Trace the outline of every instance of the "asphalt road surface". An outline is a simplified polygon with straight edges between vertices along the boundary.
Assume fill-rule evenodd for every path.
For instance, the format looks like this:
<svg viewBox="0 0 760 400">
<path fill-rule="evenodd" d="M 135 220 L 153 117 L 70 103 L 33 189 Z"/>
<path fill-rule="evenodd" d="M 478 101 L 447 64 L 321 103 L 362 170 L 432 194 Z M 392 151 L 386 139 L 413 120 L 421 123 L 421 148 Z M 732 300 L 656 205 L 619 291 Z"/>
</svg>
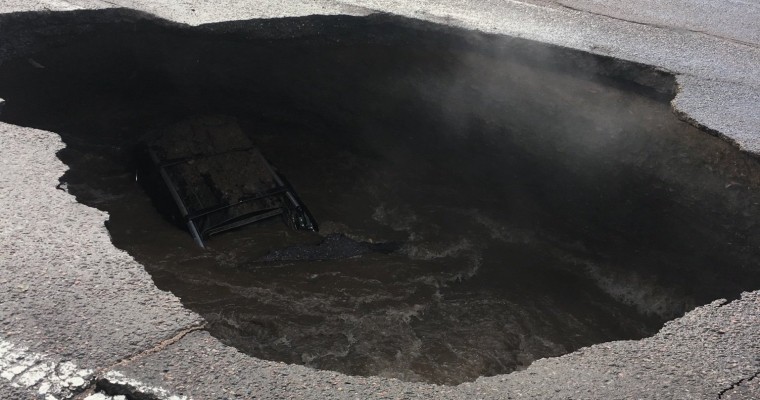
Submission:
<svg viewBox="0 0 760 400">
<path fill-rule="evenodd" d="M 595 345 L 558 358 L 537 360 L 526 370 L 451 387 L 398 381 L 374 377 L 354 377 L 252 358 L 220 343 L 203 330 L 203 319 L 183 307 L 174 295 L 158 290 L 141 265 L 112 245 L 105 225 L 107 214 L 80 204 L 65 191 L 55 188 L 66 167 L 55 155 L 64 145 L 58 136 L 0 122 L 0 399 L 109 398 L 100 392 L 165 399 L 398 399 L 507 399 L 708 398 L 745 399 L 760 398 L 760 292 L 744 293 L 740 299 L 729 302 L 717 300 L 669 323 L 652 338 Z M 454 1 L 403 2 L 388 0 L 342 1 L 249 1 L 37 0 L 3 0 L 0 4 L 0 38 L 10 34 L 4 24 L 8 13 L 127 7 L 181 23 L 195 25 L 221 21 L 319 14 L 365 15 L 375 12 L 386 12 L 486 32 L 513 35 L 656 66 L 675 74 L 680 88 L 672 106 L 683 118 L 726 138 L 748 152 L 760 153 L 760 3 L 753 1 L 725 1 L 719 7 L 709 1 L 658 2 L 639 0 L 613 5 L 598 1 Z M 0 62 L 19 49 L 34 43 L 31 37 L 0 45 Z M 130 14 L 102 14 L 102 23 L 114 18 L 140 18 Z"/>
</svg>

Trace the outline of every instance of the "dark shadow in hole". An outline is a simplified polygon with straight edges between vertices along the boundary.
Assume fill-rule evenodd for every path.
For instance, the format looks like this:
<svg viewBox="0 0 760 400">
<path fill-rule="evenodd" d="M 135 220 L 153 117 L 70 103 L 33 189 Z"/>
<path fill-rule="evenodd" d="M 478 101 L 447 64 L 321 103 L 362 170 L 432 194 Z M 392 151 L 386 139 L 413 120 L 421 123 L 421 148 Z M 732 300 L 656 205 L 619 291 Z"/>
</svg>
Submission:
<svg viewBox="0 0 760 400">
<path fill-rule="evenodd" d="M 560 355 L 602 341 L 641 338 L 695 306 L 760 287 L 758 215 L 760 172 L 757 160 L 675 118 L 668 105 L 675 84 L 672 77 L 648 67 L 507 37 L 480 34 L 386 15 L 315 17 L 239 22 L 193 28 L 176 26 L 122 10 L 57 14 L 22 14 L 6 17 L 0 29 L 8 39 L 0 50 L 6 60 L 0 68 L 0 96 L 7 100 L 3 121 L 59 132 L 68 146 L 59 156 L 71 169 L 61 180 L 78 201 L 108 211 L 112 241 L 144 264 L 160 288 L 174 292 L 189 307 L 207 318 L 213 335 L 255 356 L 344 372 L 452 384 L 523 368 L 537 358 Z M 292 232 L 274 220 L 212 239 L 209 252 L 196 249 L 190 236 L 163 219 L 135 182 L 133 149 L 147 130 L 209 113 L 234 116 L 267 157 L 286 174 L 322 225 L 322 234 Z M 324 257 L 295 257 L 305 250 Z"/>
</svg>

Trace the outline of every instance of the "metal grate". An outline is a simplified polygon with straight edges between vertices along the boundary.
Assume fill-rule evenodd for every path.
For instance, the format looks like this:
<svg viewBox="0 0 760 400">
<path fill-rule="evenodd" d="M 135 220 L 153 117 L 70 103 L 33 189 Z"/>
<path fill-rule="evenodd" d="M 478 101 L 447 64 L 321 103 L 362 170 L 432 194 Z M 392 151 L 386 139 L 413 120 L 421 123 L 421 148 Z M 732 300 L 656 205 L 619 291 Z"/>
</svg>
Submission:
<svg viewBox="0 0 760 400">
<path fill-rule="evenodd" d="M 302 203 L 291 186 L 269 163 L 245 135 L 232 117 L 201 117 L 181 122 L 161 131 L 154 132 L 146 143 L 147 151 L 154 168 L 169 192 L 196 243 L 205 248 L 204 240 L 213 235 L 281 215 L 293 229 L 317 231 L 318 227 L 313 217 Z"/>
</svg>

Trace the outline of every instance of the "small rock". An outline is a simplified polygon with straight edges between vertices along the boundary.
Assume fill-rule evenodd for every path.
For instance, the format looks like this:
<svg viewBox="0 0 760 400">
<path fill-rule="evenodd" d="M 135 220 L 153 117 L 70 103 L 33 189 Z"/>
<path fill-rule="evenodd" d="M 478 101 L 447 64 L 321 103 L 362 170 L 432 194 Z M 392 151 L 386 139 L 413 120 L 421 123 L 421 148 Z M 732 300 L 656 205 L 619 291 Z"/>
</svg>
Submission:
<svg viewBox="0 0 760 400">
<path fill-rule="evenodd" d="M 75 376 L 70 378 L 66 380 L 66 383 L 68 387 L 77 388 L 81 387 L 85 385 L 85 380 L 79 376 Z"/>
<path fill-rule="evenodd" d="M 112 400 L 112 398 L 101 393 L 96 393 L 94 394 L 89 396 L 84 399 L 86 400 Z"/>
</svg>

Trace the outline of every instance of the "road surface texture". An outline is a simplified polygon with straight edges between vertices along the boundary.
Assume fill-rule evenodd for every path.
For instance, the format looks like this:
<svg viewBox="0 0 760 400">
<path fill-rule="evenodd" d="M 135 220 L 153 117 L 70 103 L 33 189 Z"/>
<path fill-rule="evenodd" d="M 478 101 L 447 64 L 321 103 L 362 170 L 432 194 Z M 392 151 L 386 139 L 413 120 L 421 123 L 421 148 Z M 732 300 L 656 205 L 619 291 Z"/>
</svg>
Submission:
<svg viewBox="0 0 760 400">
<path fill-rule="evenodd" d="M 185 309 L 174 295 L 158 290 L 141 265 L 112 245 L 105 225 L 107 214 L 80 204 L 65 191 L 55 188 L 67 167 L 55 156 L 64 144 L 55 134 L 0 123 L 0 399 L 106 399 L 110 398 L 157 399 L 397 399 L 609 399 L 626 398 L 760 399 L 760 292 L 745 293 L 733 302 L 717 300 L 665 325 L 659 333 L 648 339 L 599 344 L 558 358 L 538 360 L 527 370 L 452 387 L 403 382 L 375 377 L 355 377 L 255 359 L 222 344 L 204 331 L 201 317 Z M 683 118 L 731 141 L 746 151 L 760 153 L 760 1 L 727 0 L 719 3 L 703 0 L 605 2 L 596 0 L 543 1 L 539 0 L 433 0 L 414 2 L 391 0 L 322 1 L 224 0 L 0 0 L 0 33 L 3 14 L 30 11 L 55 11 L 123 7 L 138 10 L 180 23 L 193 25 L 232 20 L 325 14 L 366 15 L 375 12 L 386 12 L 485 32 L 512 35 L 652 65 L 676 74 L 680 90 L 672 105 Z M 0 48 L 0 58 L 9 57 L 20 42 Z"/>
</svg>

